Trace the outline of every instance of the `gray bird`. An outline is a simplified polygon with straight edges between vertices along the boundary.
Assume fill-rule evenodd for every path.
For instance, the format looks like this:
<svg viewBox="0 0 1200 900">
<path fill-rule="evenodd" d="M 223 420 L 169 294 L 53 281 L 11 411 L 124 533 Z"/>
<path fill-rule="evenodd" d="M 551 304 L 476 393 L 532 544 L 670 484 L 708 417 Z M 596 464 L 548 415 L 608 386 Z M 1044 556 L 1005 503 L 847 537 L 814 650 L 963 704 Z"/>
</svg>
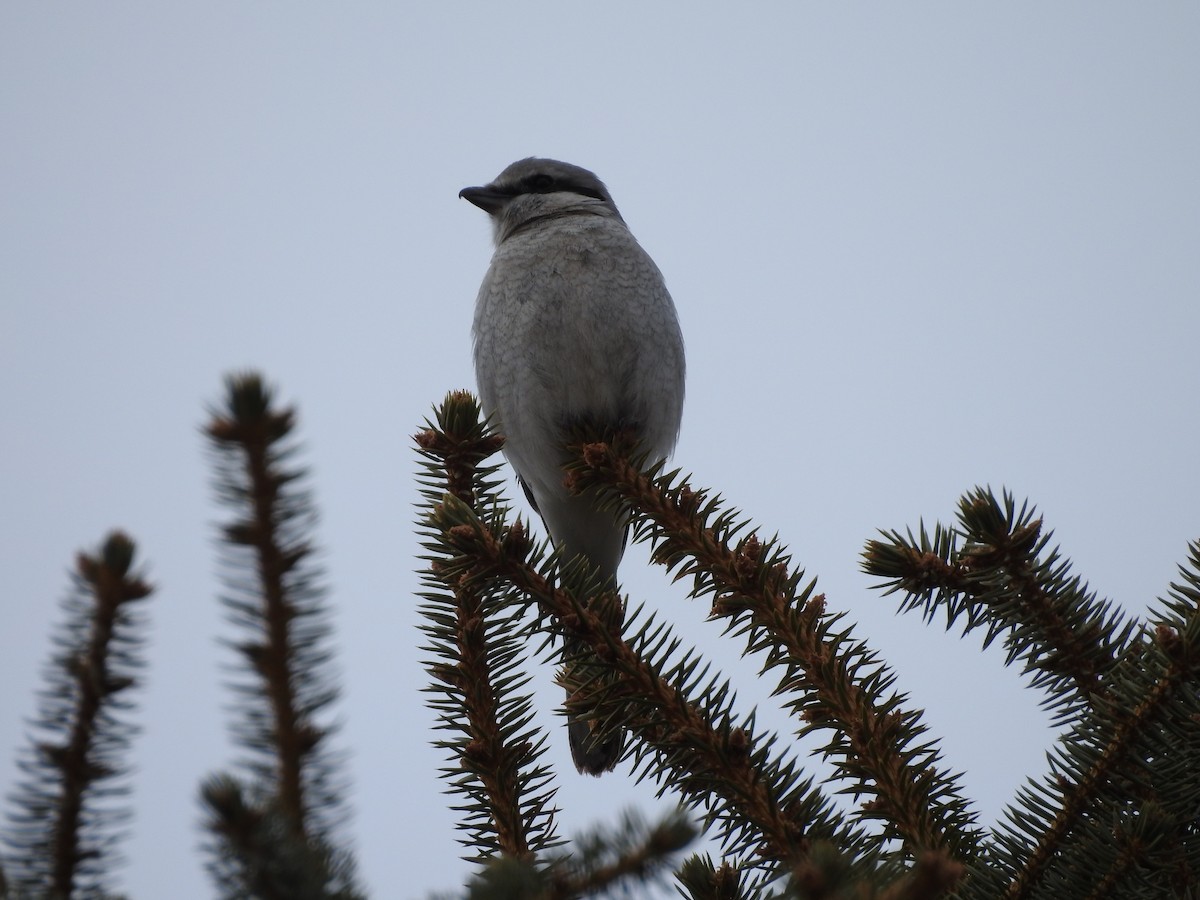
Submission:
<svg viewBox="0 0 1200 900">
<path fill-rule="evenodd" d="M 473 326 L 475 367 L 483 410 L 506 438 L 504 451 L 566 565 L 581 556 L 613 588 L 624 545 L 626 517 L 619 511 L 597 509 L 593 497 L 571 495 L 564 485 L 565 442 L 573 425 L 632 430 L 652 461 L 665 458 L 673 449 L 681 423 L 685 369 L 683 342 L 675 309 L 659 269 L 631 234 L 604 184 L 591 171 L 559 161 L 531 158 L 512 163 L 490 185 L 464 188 L 459 195 L 490 214 L 496 250 L 478 296 Z M 593 741 L 588 721 L 569 721 L 568 730 L 573 759 L 579 771 L 597 775 L 612 769 L 621 753 L 622 737 Z"/>
</svg>

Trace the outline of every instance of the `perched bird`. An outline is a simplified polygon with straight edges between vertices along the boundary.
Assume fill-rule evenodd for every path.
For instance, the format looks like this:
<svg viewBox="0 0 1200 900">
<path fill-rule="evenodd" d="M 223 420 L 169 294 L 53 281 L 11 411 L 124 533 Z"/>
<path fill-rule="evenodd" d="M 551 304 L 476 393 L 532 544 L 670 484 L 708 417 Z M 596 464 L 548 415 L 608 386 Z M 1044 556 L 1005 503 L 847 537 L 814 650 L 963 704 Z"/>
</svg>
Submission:
<svg viewBox="0 0 1200 900">
<path fill-rule="evenodd" d="M 564 485 L 565 445 L 573 425 L 632 431 L 652 461 L 665 458 L 674 448 L 682 415 L 685 367 L 683 343 L 675 309 L 659 269 L 631 234 L 604 184 L 591 171 L 556 160 L 528 158 L 509 165 L 490 185 L 465 188 L 458 194 L 491 216 L 495 251 L 478 296 L 473 325 L 475 367 L 483 410 L 505 436 L 504 451 L 566 565 L 581 556 L 614 589 L 625 538 L 625 517 L 618 511 L 597 509 L 593 497 L 572 495 Z M 594 741 L 588 721 L 568 721 L 570 745 L 577 769 L 596 776 L 612 768 L 621 754 L 622 738 Z"/>
</svg>

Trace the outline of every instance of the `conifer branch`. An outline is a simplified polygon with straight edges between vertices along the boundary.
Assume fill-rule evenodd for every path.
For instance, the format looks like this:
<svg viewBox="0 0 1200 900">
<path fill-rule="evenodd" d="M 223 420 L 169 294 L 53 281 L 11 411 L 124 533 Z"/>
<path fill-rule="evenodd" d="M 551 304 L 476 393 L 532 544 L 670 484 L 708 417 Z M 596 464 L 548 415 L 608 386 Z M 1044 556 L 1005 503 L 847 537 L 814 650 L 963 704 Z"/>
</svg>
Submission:
<svg viewBox="0 0 1200 900">
<path fill-rule="evenodd" d="M 611 832 L 597 831 L 574 840 L 572 852 L 552 859 L 548 867 L 549 882 L 546 900 L 567 900 L 616 890 L 623 884 L 633 883 L 644 887 L 645 883 L 656 878 L 676 853 L 688 845 L 696 837 L 696 830 L 679 810 L 648 827 L 635 815 L 627 813 L 618 830 Z"/>
<path fill-rule="evenodd" d="M 753 717 L 741 726 L 735 725 L 725 703 L 727 688 L 708 689 L 711 709 L 700 708 L 675 681 L 695 685 L 693 660 L 683 659 L 670 678 L 660 675 L 662 647 L 676 647 L 665 627 L 652 628 L 652 623 L 628 638 L 623 637 L 612 608 L 612 594 L 607 602 L 588 602 L 564 588 L 555 586 L 524 559 L 528 548 L 522 535 L 496 534 L 457 499 L 447 494 L 433 515 L 437 526 L 460 555 L 462 563 L 510 584 L 537 606 L 543 617 L 590 649 L 591 655 L 575 660 L 575 712 L 609 723 L 620 710 L 620 723 L 639 736 L 658 758 L 649 768 L 695 807 L 706 809 L 708 818 L 723 820 L 726 835 L 736 838 L 731 852 L 744 852 L 776 872 L 794 865 L 806 855 L 813 837 L 832 841 L 861 852 L 865 838 L 836 824 L 829 803 L 806 781 L 796 785 L 791 766 L 769 758 L 772 741 L 753 735 Z M 562 580 L 575 580 L 568 571 Z"/>
<path fill-rule="evenodd" d="M 115 846 L 121 835 L 114 830 L 128 815 L 124 809 L 105 805 L 103 801 L 129 791 L 119 780 L 129 771 L 122 759 L 137 729 L 118 715 L 133 709 L 126 692 L 136 684 L 134 675 L 143 664 L 140 655 L 142 621 L 132 605 L 150 594 L 153 589 L 131 570 L 136 546 L 123 533 L 111 532 L 97 555 L 78 554 L 73 589 L 63 604 L 69 618 L 56 642 L 61 651 L 47 668 L 48 683 L 35 726 L 42 735 L 19 764 L 26 777 L 14 799 L 21 812 L 9 815 L 11 823 L 3 840 L 20 855 L 9 859 L 13 890 L 34 895 L 60 897 L 103 894 L 109 868 L 116 862 Z"/>
<path fill-rule="evenodd" d="M 530 863 L 538 852 L 557 845 L 550 770 L 540 762 L 546 738 L 536 738 L 532 723 L 532 700 L 525 692 L 529 680 L 517 669 L 525 659 L 524 639 L 529 627 L 521 625 L 522 604 L 511 599 L 511 588 L 499 584 L 478 566 L 459 564 L 439 527 L 423 521 L 427 567 L 421 574 L 426 587 L 423 630 L 431 642 L 422 649 L 431 656 L 427 667 L 436 683 L 425 690 L 432 695 L 429 703 L 439 714 L 440 728 L 458 735 L 437 745 L 453 753 L 455 764 L 443 771 L 452 781 L 452 790 L 468 797 L 465 844 L 476 848 L 485 858 L 497 852 Z M 490 496 L 496 470 L 479 464 L 499 449 L 503 440 L 487 431 L 480 418 L 478 405 L 468 393 L 451 393 L 436 412 L 437 421 L 415 436 L 423 458 L 423 492 L 430 503 L 443 496 L 454 497 L 474 511 L 477 496 Z M 508 531 L 507 538 L 515 547 L 525 545 L 524 529 L 519 521 Z"/>
<path fill-rule="evenodd" d="M 1162 718 L 1182 685 L 1195 683 L 1195 662 L 1178 657 L 1167 663 L 1161 677 L 1150 685 L 1132 711 L 1104 724 L 1108 733 L 1104 742 L 1094 741 L 1100 751 L 1097 755 L 1086 735 L 1074 739 L 1059 755 L 1063 770 L 1069 770 L 1079 765 L 1068 754 L 1073 750 L 1081 757 L 1095 757 L 1094 762 L 1071 783 L 1065 783 L 1061 775 L 1056 778 L 1058 807 L 1047 828 L 1041 834 L 1003 894 L 1006 900 L 1022 900 L 1032 896 L 1051 864 L 1063 853 L 1063 845 L 1074 830 L 1079 828 L 1086 812 L 1104 806 L 1102 793 L 1112 785 L 1121 783 L 1124 777 L 1137 777 L 1143 760 L 1134 747 Z M 1176 639 L 1174 632 L 1165 633 L 1160 630 L 1156 637 L 1159 652 L 1169 659 L 1173 655 L 1169 645 Z M 1026 791 L 1024 805 L 1032 805 L 1033 795 Z M 1108 878 L 1112 878 L 1116 869 L 1110 865 Z M 1195 642 L 1192 652 L 1200 650 L 1200 642 Z"/>
<path fill-rule="evenodd" d="M 245 787 L 230 776 L 218 775 L 206 780 L 200 792 L 210 816 L 204 825 L 217 839 L 208 867 L 225 900 L 362 900 L 354 884 L 354 863 L 350 855 L 333 847 L 316 837 L 302 843 L 295 839 L 293 823 L 272 798 L 253 799 L 247 796 Z"/>
<path fill-rule="evenodd" d="M 596 830 L 575 840 L 570 851 L 557 851 L 537 859 L 501 855 L 490 858 L 468 884 L 467 900 L 574 900 L 581 897 L 611 895 L 642 896 L 653 884 L 665 885 L 665 870 L 674 855 L 695 837 L 695 829 L 676 811 L 649 828 L 634 814 L 627 814 L 616 830 Z"/>
<path fill-rule="evenodd" d="M 218 885 L 224 888 L 224 896 L 231 898 L 243 894 L 263 900 L 287 900 L 287 886 L 282 884 L 279 846 L 286 843 L 273 838 L 264 826 L 268 814 L 244 796 L 243 787 L 237 780 L 227 776 L 218 775 L 210 778 L 202 785 L 201 794 L 205 806 L 210 812 L 210 817 L 205 824 L 208 830 L 218 838 L 216 859 L 209 862 L 209 869 Z"/>
<path fill-rule="evenodd" d="M 426 428 L 413 437 L 423 455 L 435 465 L 431 483 L 427 477 L 426 489 L 439 494 L 435 487 L 444 483 L 443 488 L 475 510 L 477 493 L 496 488 L 496 467 L 481 467 L 480 463 L 500 450 L 504 443 L 503 437 L 486 429 L 480 419 L 480 408 L 468 391 L 453 391 L 435 410 L 436 423 L 426 421 Z"/>
<path fill-rule="evenodd" d="M 945 851 L 927 851 L 918 855 L 910 866 L 884 885 L 876 878 L 862 878 L 848 863 L 844 856 L 830 845 L 815 847 L 813 854 L 793 874 L 790 892 L 783 896 L 796 896 L 804 900 L 842 900 L 847 897 L 856 900 L 936 900 L 954 889 L 963 879 L 965 868 L 961 862 L 951 859 Z"/>
<path fill-rule="evenodd" d="M 511 733 L 501 721 L 512 706 L 499 696 L 492 679 L 492 667 L 500 668 L 511 649 L 504 636 L 514 634 L 512 619 L 493 607 L 468 573 L 453 588 L 455 616 L 453 628 L 459 663 L 430 663 L 430 674 L 441 684 L 432 691 L 458 700 L 465 715 L 467 743 L 439 742 L 446 749 L 460 750 L 459 767 L 479 781 L 480 793 L 486 799 L 490 812 L 487 832 L 494 834 L 494 850 L 520 859 L 531 859 L 534 849 L 530 841 L 538 831 L 525 815 L 521 771 L 534 760 L 534 746 L 527 740 L 511 740 Z M 478 834 L 472 844 L 487 846 L 492 843 Z M 550 792 L 537 807 L 549 811 Z M 436 652 L 449 644 L 424 648 Z M 517 686 L 510 680 L 504 688 Z"/>
<path fill-rule="evenodd" d="M 1087 873 L 1090 884 L 1113 886 L 1140 876 L 1152 854 L 1159 859 L 1157 869 L 1174 868 L 1177 882 L 1190 877 L 1196 849 L 1186 830 L 1197 809 L 1172 798 L 1189 779 L 1176 766 L 1182 748 L 1195 745 L 1196 722 L 1181 714 L 1181 704 L 1197 705 L 1185 685 L 1195 677 L 1164 662 L 1164 649 L 1186 625 L 1200 595 L 1175 606 L 1175 618 L 1132 637 L 1134 626 L 1070 575 L 1070 564 L 1049 547 L 1051 537 L 1027 503 L 1019 508 L 1008 492 L 1001 503 L 986 489 L 976 489 L 960 501 L 958 530 L 937 526 L 932 539 L 922 525 L 919 534 L 884 533 L 888 540 L 867 543 L 864 569 L 887 579 L 888 590 L 906 592 L 905 609 L 923 608 L 927 620 L 942 607 L 950 624 L 964 615 L 967 631 L 986 624 L 985 645 L 1004 634 L 1008 663 L 1022 658 L 1035 686 L 1047 689 L 1058 720 L 1073 725 L 1051 759 L 1052 771 L 1043 783 L 1031 783 L 1008 813 L 1011 830 L 998 833 L 979 860 L 963 896 L 1025 898 L 1067 873 Z M 1193 730 L 1191 739 L 1155 737 L 1181 728 Z"/>
<path fill-rule="evenodd" d="M 1082 709 L 1106 702 L 1104 680 L 1128 643 L 1133 628 L 1109 602 L 1099 602 L 1078 577 L 1070 577 L 1070 564 L 1061 558 L 1057 549 L 1047 550 L 1053 534 L 1042 534 L 1042 521 L 1026 503 L 1018 510 L 1011 494 L 1005 492 L 1003 506 L 988 489 L 977 488 L 959 500 L 959 530 L 937 527 L 932 541 L 922 526 L 919 539 L 895 531 L 883 533 L 888 541 L 869 541 L 863 555 L 865 572 L 888 579 L 885 592 L 905 591 L 904 610 L 921 608 L 930 620 L 938 607 L 945 608 L 949 628 L 960 615 L 966 615 L 965 633 L 986 624 L 985 646 L 1004 634 L 1008 665 L 1020 658 L 1034 675 L 1033 686 L 1049 691 L 1047 706 L 1056 712 L 1056 721 L 1067 722 Z"/>
<path fill-rule="evenodd" d="M 677 875 L 680 891 L 685 896 L 695 900 L 743 900 L 750 895 L 744 892 L 739 871 L 727 862 L 715 865 L 709 855 L 695 855 L 684 861 Z"/>
<path fill-rule="evenodd" d="M 925 731 L 917 713 L 901 710 L 902 696 L 883 696 L 894 680 L 866 645 L 849 641 L 849 631 L 833 632 L 840 615 L 827 615 L 824 595 L 813 595 L 814 581 L 802 587 L 804 572 L 790 569 L 790 558 L 772 541 L 762 543 L 754 532 L 730 545 L 745 525 L 735 523 L 734 514 L 670 475 L 658 478 L 643 473 L 629 458 L 630 447 L 614 442 L 579 446 L 580 462 L 569 477 L 577 491 L 598 486 L 621 498 L 631 510 L 638 527 L 635 537 L 655 542 L 654 559 L 671 569 L 678 567 L 676 578 L 694 576 L 693 595 L 714 594 L 711 617 L 727 619 L 727 630 L 747 635 L 747 653 L 766 651 L 764 670 L 781 665 L 785 671 L 776 692 L 801 695 L 787 704 L 807 722 L 801 733 L 820 728 L 835 732 L 824 750 L 857 793 L 871 796 L 864 812 L 885 823 L 886 836 L 900 836 L 908 853 L 945 848 L 955 854 L 972 854 L 979 838 L 958 787 L 949 775 L 936 769 L 938 754 L 932 742 L 911 746 Z"/>
<path fill-rule="evenodd" d="M 1097 880 L 1085 900 L 1104 900 L 1119 895 L 1120 887 L 1136 877 L 1138 869 L 1142 867 L 1153 853 L 1154 845 L 1165 840 L 1170 841 L 1173 836 L 1164 833 L 1162 817 L 1151 805 L 1142 805 L 1138 810 L 1138 816 L 1114 823 L 1109 836 L 1111 842 L 1112 858 L 1106 867 L 1095 872 Z M 1177 881 L 1176 888 L 1194 884 L 1193 880 L 1188 876 L 1184 881 Z M 1173 849 L 1178 857 L 1178 842 L 1171 841 L 1177 845 Z M 1162 867 L 1169 873 L 1171 866 Z M 1182 894 L 1182 890 L 1176 890 L 1176 894 Z"/>
<path fill-rule="evenodd" d="M 254 372 L 228 378 L 224 408 L 214 411 L 206 430 L 213 453 L 218 498 L 234 511 L 234 519 L 223 526 L 220 548 L 227 594 L 223 599 L 232 622 L 249 634 L 234 645 L 250 679 L 234 686 L 243 699 L 242 720 L 233 731 L 238 742 L 253 754 L 245 764 L 253 780 L 247 788 L 224 776 L 208 782 L 203 792 L 219 859 L 255 854 L 223 869 L 225 890 L 237 894 L 237 877 L 296 868 L 321 874 L 305 888 L 321 896 L 341 896 L 349 887 L 352 862 L 346 852 L 334 850 L 333 829 L 343 821 L 343 788 L 328 744 L 334 729 L 317 719 L 339 694 L 329 671 L 330 653 L 324 647 L 330 633 L 320 576 L 311 560 L 314 550 L 311 533 L 316 517 L 307 491 L 300 487 L 305 471 L 286 465 L 296 451 L 290 442 L 296 419 L 294 409 L 277 409 L 272 392 Z M 270 826 L 256 831 L 246 829 L 247 817 Z M 237 837 L 253 836 L 253 843 L 238 844 Z M 236 813 L 244 820 L 220 822 Z M 323 862 L 338 857 L 334 867 Z"/>
<path fill-rule="evenodd" d="M 879 900 L 934 900 L 944 896 L 960 884 L 965 873 L 965 868 L 961 862 L 952 859 L 943 851 L 927 851 L 917 857 L 911 870 L 879 893 Z"/>
<path fill-rule="evenodd" d="M 997 835 L 970 883 L 972 897 L 1031 898 L 1048 883 L 1063 885 L 1059 893 L 1082 895 L 1103 884 L 1127 890 L 1155 872 L 1182 892 L 1200 869 L 1200 835 L 1196 826 L 1200 809 L 1200 673 L 1200 544 L 1191 546 L 1191 568 L 1181 568 L 1185 583 L 1174 585 L 1164 613 L 1143 627 L 1137 639 L 1129 644 L 1106 678 L 1107 703 L 1083 715 L 1052 756 L 1052 773 L 1041 783 L 1031 783 L 1009 812 L 1010 829 Z"/>
<path fill-rule="evenodd" d="M 870 650 L 850 636 L 776 540 L 764 541 L 721 504 L 672 475 L 641 471 L 624 434 L 580 439 L 566 482 L 574 491 L 595 490 L 598 502 L 627 510 L 637 538 L 654 542 L 653 559 L 694 582 L 692 596 L 712 595 L 712 615 L 766 658 L 762 669 L 782 668 L 777 692 L 802 719 L 801 734 L 823 728 L 833 733 L 824 749 L 853 793 L 870 798 L 858 814 L 836 814 L 810 781 L 801 782 L 793 764 L 772 754 L 775 737 L 755 735 L 754 715 L 735 721 L 729 686 L 641 608 L 626 616 L 621 596 L 585 571 L 531 546 L 522 525 L 509 526 L 492 485 L 463 465 L 456 480 L 445 465 L 425 495 L 429 510 L 423 524 L 437 549 L 442 587 L 467 588 L 498 598 L 496 610 L 527 604 L 542 628 L 572 648 L 559 679 L 569 688 L 567 712 L 605 733 L 623 727 L 634 737 L 625 753 L 639 779 L 650 777 L 721 828 L 723 850 L 745 869 L 692 859 L 679 874 L 682 889 L 695 898 L 741 897 L 787 880 L 782 896 L 912 899 L 955 894 L 966 900 L 1047 896 L 1154 896 L 1166 886 L 1183 898 L 1200 870 L 1200 676 L 1200 545 L 1160 617 L 1138 631 L 1073 576 L 1031 509 L 978 490 L 962 500 L 959 527 L 869 543 L 866 567 L 909 594 L 908 607 L 966 618 L 966 630 L 987 625 L 986 644 L 1003 634 L 1011 662 L 1020 657 L 1072 727 L 1052 756 L 1050 776 L 1022 791 L 1006 825 L 983 841 L 953 779 L 935 769 L 939 754 L 916 715 L 903 710 L 891 676 Z M 487 897 L 520 882 L 541 898 L 564 885 L 552 864 L 533 855 L 515 869 L 497 858 Z M 883 833 L 867 835 L 854 820 L 882 819 Z M 893 837 L 902 840 L 901 855 L 886 845 Z"/>
</svg>

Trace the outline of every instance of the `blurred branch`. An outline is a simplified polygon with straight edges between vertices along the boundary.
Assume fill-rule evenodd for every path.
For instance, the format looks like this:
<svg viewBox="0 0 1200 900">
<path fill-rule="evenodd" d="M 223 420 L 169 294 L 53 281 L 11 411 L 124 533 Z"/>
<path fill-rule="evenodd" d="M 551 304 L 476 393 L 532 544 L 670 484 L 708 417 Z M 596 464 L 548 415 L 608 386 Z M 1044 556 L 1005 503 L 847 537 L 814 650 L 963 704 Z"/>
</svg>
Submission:
<svg viewBox="0 0 1200 900">
<path fill-rule="evenodd" d="M 68 620 L 55 642 L 60 647 L 46 670 L 47 684 L 34 726 L 42 735 L 18 764 L 26 777 L 13 798 L 18 811 L 11 811 L 3 840 L 19 854 L 8 859 L 12 890 L 53 897 L 103 893 L 109 870 L 116 860 L 117 829 L 129 814 L 123 808 L 106 804 L 106 800 L 124 795 L 129 789 L 119 781 L 129 770 L 123 758 L 137 729 L 121 717 L 134 708 L 126 696 L 142 663 L 140 652 L 143 624 L 133 605 L 151 593 L 151 586 L 131 571 L 135 550 L 134 542 L 116 530 L 107 537 L 98 555 L 78 554 L 72 589 L 63 604 Z"/>
<path fill-rule="evenodd" d="M 222 527 L 221 560 L 227 593 L 223 598 L 232 622 L 248 634 L 235 646 L 251 679 L 236 685 L 243 720 L 234 728 L 237 741 L 254 754 L 247 766 L 252 782 L 245 788 L 226 776 L 208 780 L 202 795 L 211 815 L 210 830 L 217 839 L 212 870 L 228 895 L 294 895 L 296 871 L 307 873 L 304 889 L 320 897 L 352 894 L 352 860 L 332 834 L 341 821 L 344 786 L 328 744 L 334 727 L 317 719 L 339 696 L 330 669 L 331 653 L 324 648 L 331 633 L 319 571 L 313 567 L 315 512 L 303 483 L 304 470 L 286 465 L 295 452 L 291 440 L 296 418 L 293 408 L 277 409 L 273 393 L 256 373 L 229 377 L 224 407 L 214 411 L 206 430 L 212 448 L 218 499 L 233 511 L 234 519 Z M 262 879 L 281 873 L 292 879 L 272 883 Z M 264 827 L 248 828 L 247 821 L 259 822 Z"/>
</svg>

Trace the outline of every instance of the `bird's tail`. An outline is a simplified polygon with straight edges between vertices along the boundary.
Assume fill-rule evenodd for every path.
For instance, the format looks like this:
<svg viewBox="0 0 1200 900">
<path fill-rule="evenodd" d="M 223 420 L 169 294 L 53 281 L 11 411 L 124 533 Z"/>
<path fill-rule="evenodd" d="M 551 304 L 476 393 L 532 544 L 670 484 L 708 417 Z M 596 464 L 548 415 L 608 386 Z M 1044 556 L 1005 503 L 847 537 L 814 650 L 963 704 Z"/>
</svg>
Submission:
<svg viewBox="0 0 1200 900">
<path fill-rule="evenodd" d="M 535 497 L 526 485 L 526 492 L 546 524 L 566 568 L 558 571 L 576 585 L 577 596 L 587 596 L 588 605 L 598 612 L 598 602 L 605 602 L 605 617 L 621 625 L 624 616 L 617 591 L 617 567 L 625 547 L 625 515 L 620 511 L 596 509 L 592 497 Z M 600 737 L 598 721 L 569 716 L 566 726 L 576 769 L 589 775 L 601 775 L 615 767 L 625 744 L 624 734 L 618 728 Z M 580 641 L 568 637 L 563 650 L 563 658 L 569 667 L 589 652 Z M 569 685 L 565 697 L 572 698 Z"/>
<path fill-rule="evenodd" d="M 598 776 L 612 770 L 620 758 L 624 747 L 624 731 L 616 728 L 601 736 L 598 731 L 598 724 L 595 720 L 568 718 L 568 736 L 571 753 L 576 768 L 582 773 Z M 567 687 L 568 701 L 571 697 L 571 688 Z"/>
<path fill-rule="evenodd" d="M 625 516 L 617 511 L 595 509 L 590 498 L 569 497 L 558 503 L 543 503 L 540 510 L 551 534 L 555 536 L 560 557 L 567 566 L 559 572 L 574 571 L 580 575 L 579 583 L 591 585 L 585 589 L 594 610 L 598 601 L 605 603 L 603 618 L 621 627 L 623 614 L 617 590 L 617 568 L 624 548 Z M 579 772 L 598 776 L 614 768 L 624 748 L 624 734 L 619 728 L 600 736 L 598 720 L 568 717 L 568 738 L 574 762 Z M 578 639 L 568 639 L 564 647 L 564 658 L 568 666 L 588 652 Z M 572 690 L 568 687 L 568 700 Z"/>
<path fill-rule="evenodd" d="M 598 719 L 580 717 L 572 712 L 573 678 L 566 679 L 569 745 L 576 768 L 582 773 L 598 776 L 614 768 L 624 749 L 624 733 L 622 729 L 602 729 Z M 615 626 L 618 632 L 623 628 L 624 610 L 617 588 L 615 574 L 597 579 L 593 576 L 597 574 L 593 568 L 588 574 L 575 570 L 581 576 L 577 594 L 610 628 Z M 564 657 L 568 677 L 572 666 L 592 653 L 579 638 L 569 637 L 564 642 Z M 587 679 L 598 677 L 604 682 L 609 680 L 607 676 L 588 673 Z"/>
</svg>

